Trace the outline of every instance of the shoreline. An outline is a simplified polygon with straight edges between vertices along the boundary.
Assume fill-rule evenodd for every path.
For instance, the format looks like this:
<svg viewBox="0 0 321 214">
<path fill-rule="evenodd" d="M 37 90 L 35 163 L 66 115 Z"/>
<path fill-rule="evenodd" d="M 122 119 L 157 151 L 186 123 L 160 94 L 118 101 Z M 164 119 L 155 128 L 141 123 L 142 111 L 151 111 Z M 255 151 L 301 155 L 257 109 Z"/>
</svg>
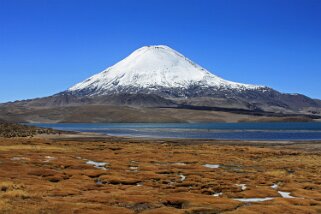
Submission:
<svg viewBox="0 0 321 214">
<path fill-rule="evenodd" d="M 195 139 L 173 138 L 152 138 L 130 137 L 122 137 L 109 135 L 105 134 L 86 132 L 77 132 L 75 133 L 56 135 L 51 134 L 47 135 L 39 135 L 34 137 L 39 138 L 46 138 L 50 139 L 54 141 L 75 141 L 84 142 L 88 141 L 95 142 L 103 141 L 107 143 L 111 143 L 115 141 L 120 142 L 137 143 L 141 143 L 160 144 L 167 143 L 179 145 L 196 145 L 207 144 L 211 145 L 234 146 L 248 146 L 272 148 L 296 149 L 308 151 L 321 152 L 321 140 L 277 140 L 273 141 L 265 140 L 225 140 L 203 139 Z"/>
<path fill-rule="evenodd" d="M 48 127 L 59 130 L 64 131 L 69 129 L 75 132 L 82 132 L 95 133 L 105 135 L 109 135 L 114 137 L 130 139 L 151 140 L 155 140 L 159 139 L 166 140 L 206 141 L 210 141 L 259 142 L 268 142 L 276 144 L 279 142 L 316 142 L 321 141 L 321 126 L 306 123 L 263 123 L 257 126 L 257 123 L 244 123 L 247 125 L 242 125 L 239 123 L 232 123 L 225 125 L 228 123 L 198 123 L 194 124 L 190 123 L 138 123 L 113 123 L 85 124 L 79 123 L 54 124 L 39 124 L 29 124 L 40 127 Z"/>
</svg>

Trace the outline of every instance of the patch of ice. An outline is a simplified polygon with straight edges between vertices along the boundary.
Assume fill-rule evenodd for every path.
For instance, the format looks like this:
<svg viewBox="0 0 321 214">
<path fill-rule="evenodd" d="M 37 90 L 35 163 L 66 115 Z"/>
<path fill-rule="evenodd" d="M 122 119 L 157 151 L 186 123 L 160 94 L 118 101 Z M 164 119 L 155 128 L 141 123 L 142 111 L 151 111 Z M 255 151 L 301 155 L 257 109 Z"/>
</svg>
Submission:
<svg viewBox="0 0 321 214">
<path fill-rule="evenodd" d="M 239 201 L 244 202 L 261 202 L 275 199 L 272 197 L 266 197 L 264 198 L 235 198 L 233 199 Z"/>
<path fill-rule="evenodd" d="M 247 188 L 246 184 L 236 184 L 236 186 L 240 187 L 242 191 L 246 190 Z"/>
<path fill-rule="evenodd" d="M 87 161 L 88 159 L 80 157 L 80 156 L 75 157 L 80 160 L 83 160 Z"/>
<path fill-rule="evenodd" d="M 104 170 L 108 170 L 107 169 L 105 166 L 108 164 L 105 162 L 97 162 L 90 160 L 89 159 L 86 163 L 86 164 L 94 166 L 96 168 Z"/>
<path fill-rule="evenodd" d="M 278 191 L 279 194 L 284 198 L 296 198 L 292 196 L 291 196 L 289 192 Z"/>
<path fill-rule="evenodd" d="M 28 158 L 22 157 L 12 157 L 11 160 L 14 161 L 26 160 L 30 160 Z"/>
<path fill-rule="evenodd" d="M 235 198 L 233 199 L 239 201 L 244 202 L 260 202 L 265 201 L 272 200 L 275 198 L 273 197 L 267 197 L 263 198 Z M 278 191 L 278 192 L 281 196 L 283 198 L 297 198 L 295 197 L 291 196 L 289 192 Z M 277 184 L 274 184 L 270 187 L 277 190 L 278 186 Z M 243 190 L 244 190 L 243 187 L 245 186 L 241 186 L 242 184 L 237 185 L 242 187 L 240 188 Z M 246 185 L 245 188 L 246 190 Z"/>
<path fill-rule="evenodd" d="M 279 185 L 278 184 L 274 184 L 270 187 L 273 189 L 277 189 Z"/>
<path fill-rule="evenodd" d="M 221 196 L 223 193 L 221 192 L 215 192 L 217 193 L 213 193 L 212 196 L 217 197 Z"/>
<path fill-rule="evenodd" d="M 45 156 L 45 160 L 42 162 L 49 162 L 56 159 L 55 157 L 49 156 Z"/>
<path fill-rule="evenodd" d="M 187 164 L 183 162 L 176 162 L 174 163 L 173 164 L 173 165 L 177 165 L 182 166 Z"/>
<path fill-rule="evenodd" d="M 235 198 L 233 199 L 239 201 L 244 202 L 260 202 L 265 201 L 272 200 L 275 198 L 273 197 L 267 197 L 263 198 Z M 291 196 L 289 192 L 278 191 L 278 192 L 281 196 L 283 198 L 294 198 L 296 197 Z M 277 190 L 278 186 L 277 184 L 274 184 L 270 187 Z M 243 187 L 245 186 L 240 186 L 243 184 L 237 185 L 242 187 L 240 188 L 243 190 L 244 190 Z M 245 188 L 246 190 L 246 185 Z"/>
<path fill-rule="evenodd" d="M 219 168 L 221 166 L 218 164 L 204 164 L 203 166 L 208 168 L 215 169 Z"/>
<path fill-rule="evenodd" d="M 186 178 L 186 176 L 182 174 L 179 175 L 181 179 L 179 180 L 184 181 Z"/>
<path fill-rule="evenodd" d="M 137 166 L 129 166 L 129 171 L 134 172 L 138 172 L 138 168 L 140 167 Z"/>
<path fill-rule="evenodd" d="M 138 170 L 138 167 L 136 166 L 130 166 L 129 169 L 132 170 Z"/>
</svg>

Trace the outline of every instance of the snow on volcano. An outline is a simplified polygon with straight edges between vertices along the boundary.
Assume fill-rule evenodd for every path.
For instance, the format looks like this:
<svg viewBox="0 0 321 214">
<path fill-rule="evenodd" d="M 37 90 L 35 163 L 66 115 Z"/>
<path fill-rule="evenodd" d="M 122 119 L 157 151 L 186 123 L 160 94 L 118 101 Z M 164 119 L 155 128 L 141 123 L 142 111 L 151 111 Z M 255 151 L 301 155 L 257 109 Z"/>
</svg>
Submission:
<svg viewBox="0 0 321 214">
<path fill-rule="evenodd" d="M 69 92 L 85 92 L 90 96 L 107 94 L 112 91 L 122 92 L 122 90 L 128 91 L 130 89 L 135 89 L 156 90 L 159 88 L 166 88 L 174 90 L 178 88 L 182 90 L 196 86 L 203 88 L 208 88 L 231 89 L 240 91 L 245 90 L 254 90 L 264 88 L 263 86 L 244 84 L 234 82 L 225 80 L 211 73 L 168 46 L 159 45 L 157 46 L 147 46 L 140 48 L 121 61 L 101 72 L 75 85 L 68 89 Z"/>
</svg>

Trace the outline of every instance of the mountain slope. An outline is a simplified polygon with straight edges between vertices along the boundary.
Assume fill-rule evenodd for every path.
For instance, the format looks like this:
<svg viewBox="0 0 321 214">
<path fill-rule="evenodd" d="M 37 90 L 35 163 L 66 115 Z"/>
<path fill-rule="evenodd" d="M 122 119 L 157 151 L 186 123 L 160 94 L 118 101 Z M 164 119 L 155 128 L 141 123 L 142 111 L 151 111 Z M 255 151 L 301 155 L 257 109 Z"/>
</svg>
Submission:
<svg viewBox="0 0 321 214">
<path fill-rule="evenodd" d="M 160 93 L 165 90 L 176 91 L 180 91 L 180 93 L 173 93 L 170 95 L 181 96 L 189 96 L 188 90 L 197 87 L 205 89 L 208 88 L 213 88 L 221 90 L 235 90 L 244 91 L 242 90 L 264 89 L 265 87 L 260 86 L 237 83 L 225 80 L 214 75 L 200 66 L 194 63 L 181 54 L 166 46 L 146 46 L 135 51 L 123 60 L 113 66 L 108 68 L 100 73 L 93 76 L 80 83 L 77 84 L 68 89 L 68 92 L 74 92 L 83 95 L 88 95 L 93 96 L 117 93 Z"/>
<path fill-rule="evenodd" d="M 211 73 L 171 48 L 163 45 L 159 46 L 145 46 L 135 51 L 123 60 L 101 72 L 71 87 L 67 90 L 49 97 L 14 102 L 0 105 L 0 118 L 22 122 L 76 122 L 151 122 L 155 121 L 168 122 L 236 121 L 259 120 L 269 118 L 273 120 L 308 120 L 321 118 L 321 101 L 298 94 L 285 94 L 268 87 L 238 83 L 225 80 Z"/>
<path fill-rule="evenodd" d="M 229 108 L 237 108 L 253 110 L 258 109 L 266 111 L 292 113 L 310 108 L 319 108 L 321 104 L 314 100 L 299 94 L 294 95 L 281 93 L 268 87 L 255 85 L 243 84 L 225 80 L 211 73 L 171 48 L 163 45 L 157 46 L 147 46 L 140 48 L 118 63 L 95 75 L 73 86 L 63 93 L 65 97 L 68 94 L 72 96 L 83 97 L 96 97 L 96 103 L 100 104 L 103 99 L 104 103 L 136 105 L 140 95 L 144 95 L 146 99 L 148 95 L 159 96 L 158 100 L 166 99 L 159 102 L 153 102 L 151 105 L 150 98 L 146 100 L 145 106 L 167 106 L 168 104 L 205 106 Z M 119 102 L 119 100 L 124 100 L 131 95 L 137 97 L 126 102 Z M 144 106 L 144 102 L 140 102 L 140 106 Z"/>
</svg>

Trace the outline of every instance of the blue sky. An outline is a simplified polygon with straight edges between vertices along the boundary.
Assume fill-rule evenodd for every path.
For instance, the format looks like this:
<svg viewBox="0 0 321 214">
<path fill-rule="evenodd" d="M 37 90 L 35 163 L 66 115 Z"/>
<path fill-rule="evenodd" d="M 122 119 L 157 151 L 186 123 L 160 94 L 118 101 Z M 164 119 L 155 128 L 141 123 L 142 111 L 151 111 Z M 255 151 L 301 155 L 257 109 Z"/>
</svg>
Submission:
<svg viewBox="0 0 321 214">
<path fill-rule="evenodd" d="M 114 64 L 141 46 L 148 45 L 165 44 L 175 49 L 215 74 L 229 80 L 270 86 L 283 92 L 302 93 L 315 98 L 321 98 L 321 1 L 316 0 L 174 0 L 58 0 L 0 0 L 0 102 L 46 96 L 62 91 L 76 83 Z"/>
</svg>

